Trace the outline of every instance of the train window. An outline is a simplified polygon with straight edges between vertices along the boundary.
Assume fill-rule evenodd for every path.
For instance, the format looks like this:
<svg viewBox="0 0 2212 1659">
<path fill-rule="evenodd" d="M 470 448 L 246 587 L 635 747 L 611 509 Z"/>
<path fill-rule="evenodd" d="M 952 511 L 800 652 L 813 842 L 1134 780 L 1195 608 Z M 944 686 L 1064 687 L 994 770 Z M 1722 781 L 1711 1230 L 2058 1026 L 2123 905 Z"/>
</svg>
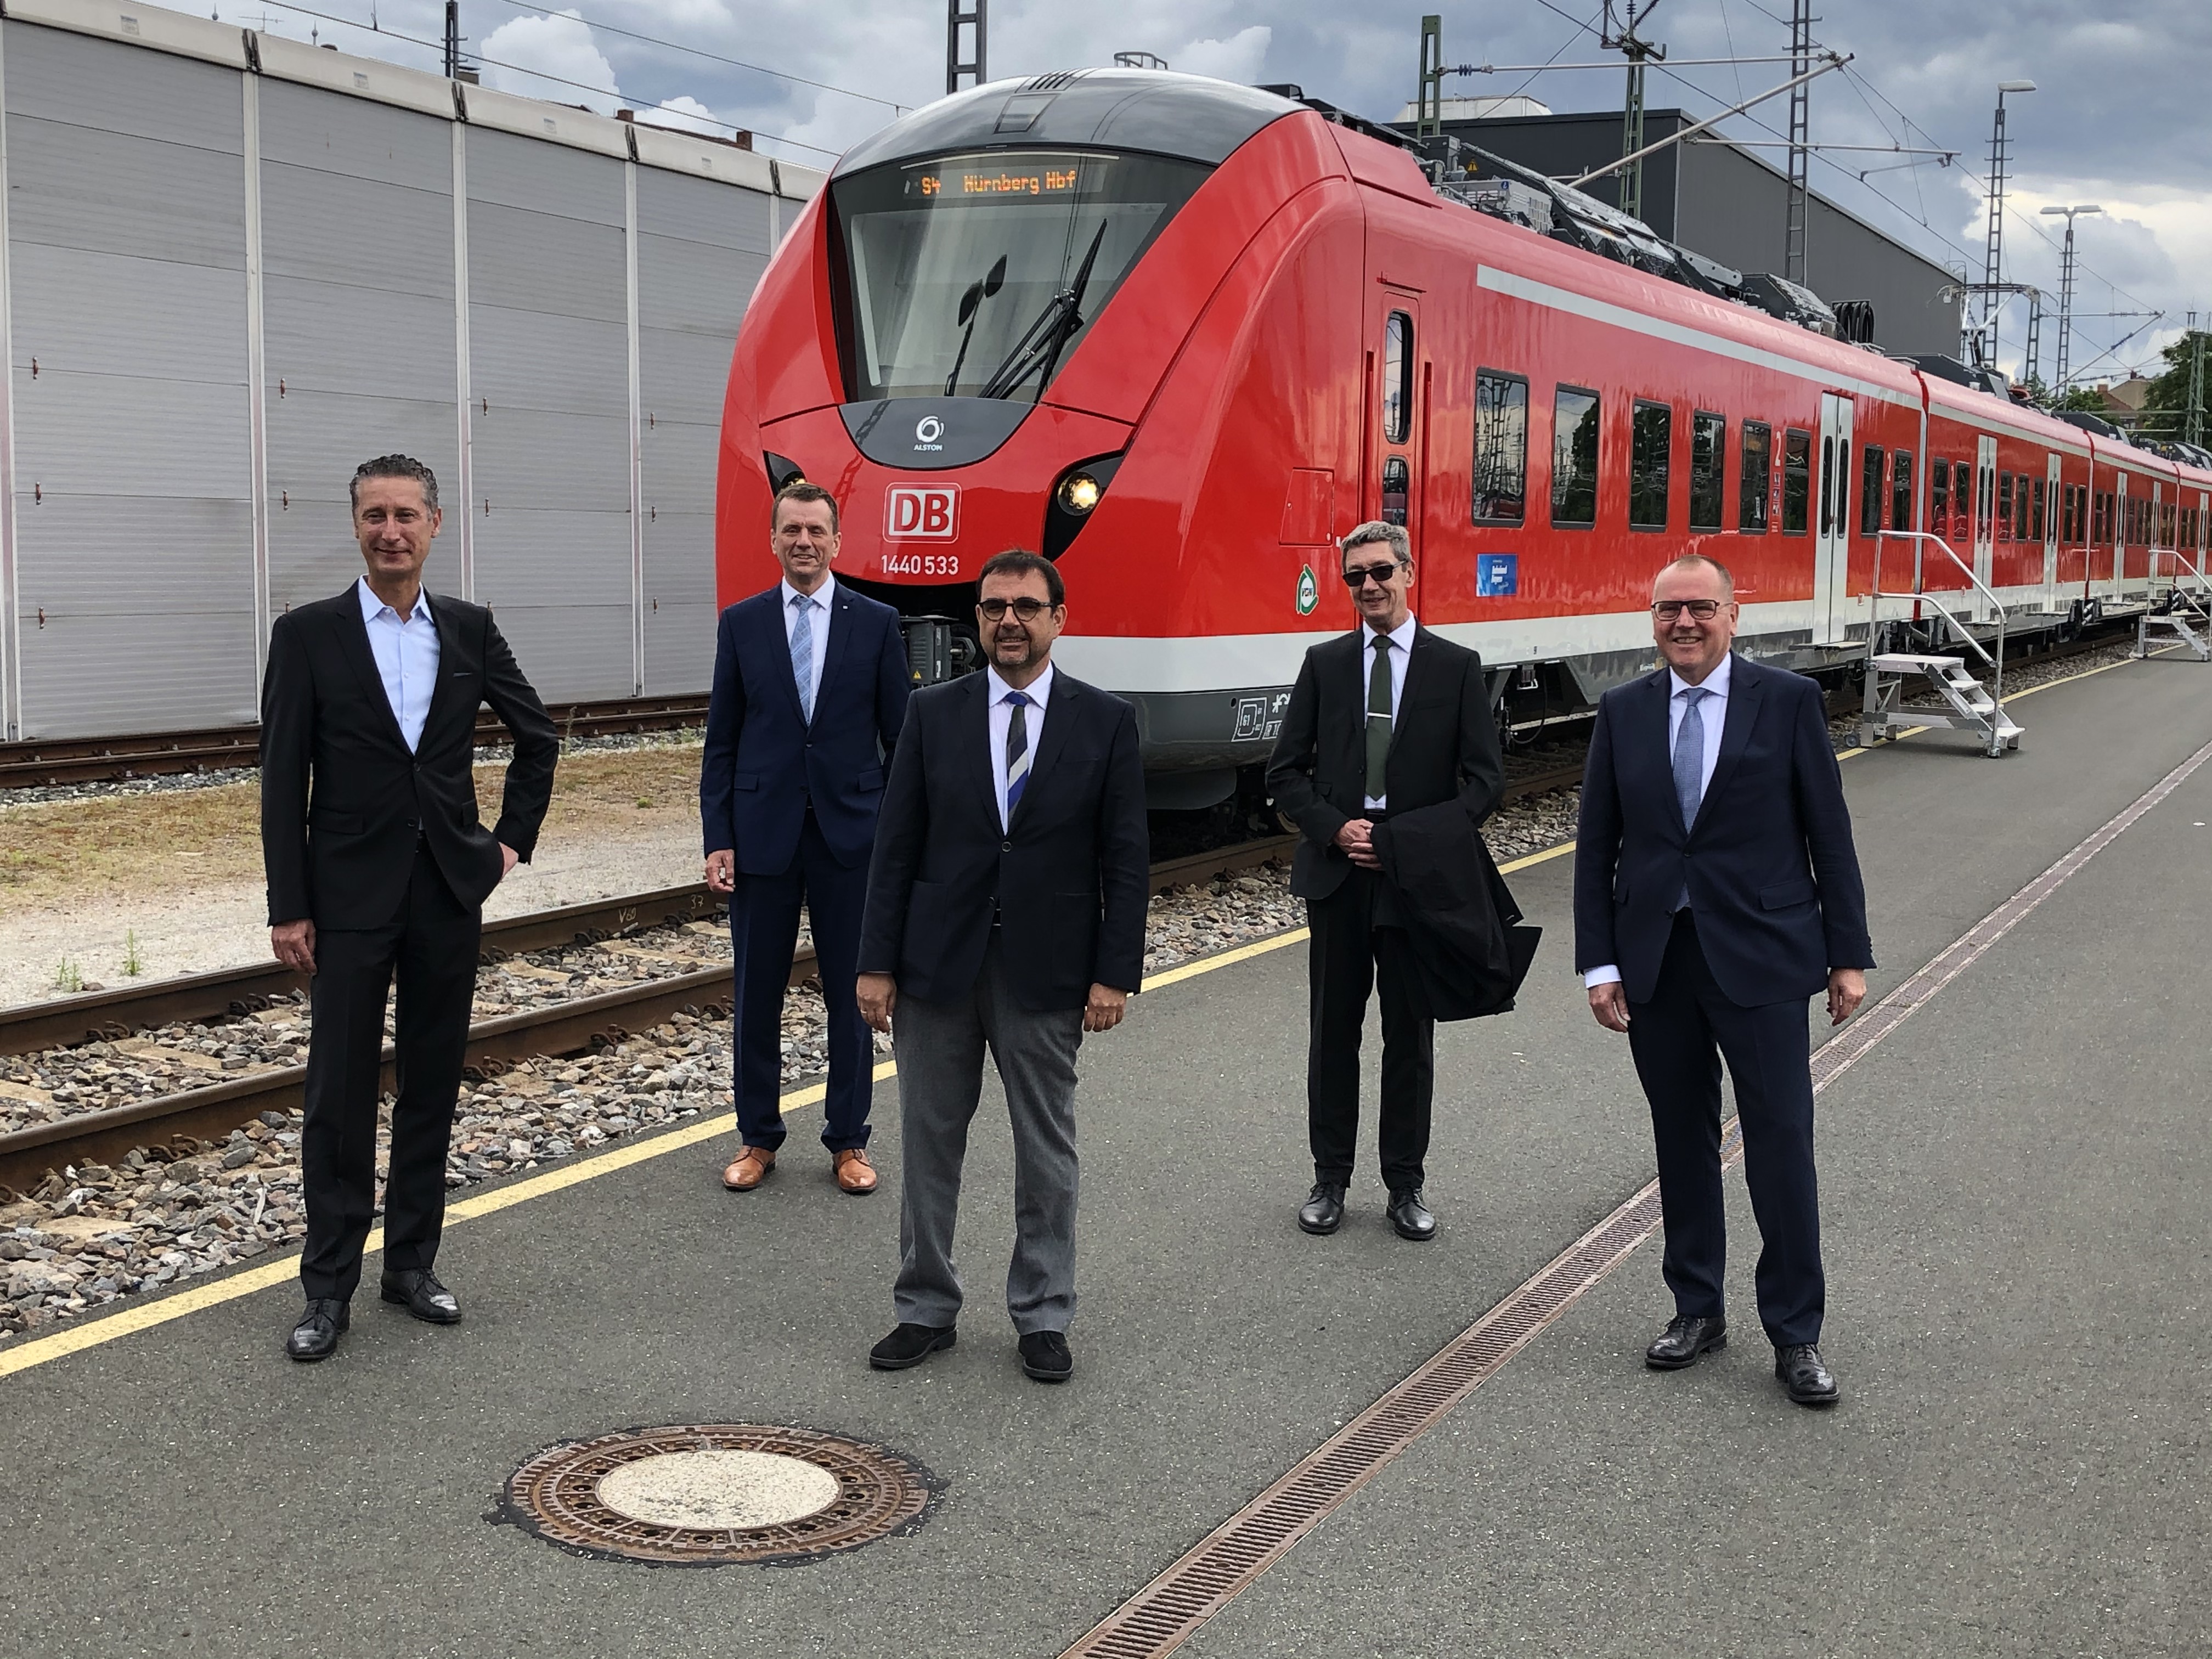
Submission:
<svg viewBox="0 0 2212 1659">
<path fill-rule="evenodd" d="M 1474 522 L 1519 525 L 1524 519 L 1527 472 L 1528 383 L 1522 377 L 1484 369 L 1478 374 L 1472 514 Z"/>
<path fill-rule="evenodd" d="M 1914 527 L 1913 477 L 1913 456 L 1908 450 L 1893 451 L 1891 464 L 1891 495 L 1890 528 L 1896 531 L 1910 531 Z"/>
<path fill-rule="evenodd" d="M 1950 464 L 1944 459 L 1933 459 L 1930 465 L 1929 486 L 1929 530 L 1935 535 L 1948 538 L 1949 534 Z"/>
<path fill-rule="evenodd" d="M 834 295 L 848 399 L 969 396 L 1031 402 L 1082 348 L 1091 320 L 1101 315 L 1141 256 L 1212 170 L 1209 167 L 1139 153 L 1079 152 L 973 152 L 888 164 L 839 177 L 830 187 L 838 264 Z"/>
<path fill-rule="evenodd" d="M 1632 529 L 1665 531 L 1668 517 L 1671 448 L 1671 409 L 1668 404 L 1638 399 L 1633 407 L 1629 518 Z"/>
<path fill-rule="evenodd" d="M 1725 417 L 1717 414 L 1694 412 L 1690 465 L 1689 529 L 1693 532 L 1717 532 L 1723 528 L 1726 430 Z"/>
<path fill-rule="evenodd" d="M 2014 475 L 2008 471 L 1999 473 L 1997 501 L 1996 539 L 2008 541 L 2014 539 Z"/>
<path fill-rule="evenodd" d="M 2091 540 L 2099 546 L 2106 544 L 2111 538 L 2110 533 L 2113 496 L 2112 492 L 2095 492 L 2094 498 Z"/>
<path fill-rule="evenodd" d="M 1782 532 L 1786 535 L 1805 535 L 1808 526 L 1812 436 L 1808 431 L 1786 428 L 1783 468 L 1783 492 Z"/>
<path fill-rule="evenodd" d="M 1410 490 L 1410 471 L 1407 460 L 1401 456 L 1393 454 L 1385 460 L 1381 475 L 1381 518 L 1387 523 L 1402 526 L 1407 522 Z"/>
<path fill-rule="evenodd" d="M 1863 452 L 1860 532 L 1863 536 L 1875 536 L 1882 529 L 1884 453 L 1877 445 L 1868 445 Z"/>
<path fill-rule="evenodd" d="M 1385 334 L 1382 404 L 1383 438 L 1389 443 L 1406 442 L 1410 432 L 1413 397 L 1413 322 L 1407 313 L 1390 312 Z"/>
<path fill-rule="evenodd" d="M 1771 428 L 1762 422 L 1746 421 L 1742 426 L 1739 533 L 1764 534 L 1768 528 L 1770 493 L 1771 479 Z"/>
<path fill-rule="evenodd" d="M 2084 527 L 2081 523 L 2081 486 L 2064 483 L 2062 488 L 2062 505 L 2061 532 L 2062 540 L 2069 544 L 2083 538 Z"/>
<path fill-rule="evenodd" d="M 1553 443 L 1553 472 L 1551 488 L 1551 520 L 1555 526 L 1589 527 L 1595 523 L 1601 409 L 1597 392 L 1561 386 L 1556 392 Z"/>
<path fill-rule="evenodd" d="M 2039 544 L 2046 540 L 2046 479 L 2034 478 L 2031 485 L 2032 521 L 2030 540 Z"/>
</svg>

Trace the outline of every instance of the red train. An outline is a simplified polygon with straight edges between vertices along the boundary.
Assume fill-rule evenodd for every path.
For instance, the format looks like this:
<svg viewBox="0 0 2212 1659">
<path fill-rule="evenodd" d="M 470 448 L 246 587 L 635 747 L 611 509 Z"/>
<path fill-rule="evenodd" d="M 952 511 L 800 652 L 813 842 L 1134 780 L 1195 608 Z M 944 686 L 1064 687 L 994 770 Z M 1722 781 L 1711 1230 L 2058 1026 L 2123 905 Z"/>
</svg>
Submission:
<svg viewBox="0 0 2212 1659">
<path fill-rule="evenodd" d="M 997 83 L 942 100 L 883 130 L 847 154 L 775 256 L 743 325 L 726 397 L 719 489 L 718 582 L 726 605 L 774 580 L 764 526 L 772 489 L 800 473 L 834 489 L 846 514 L 839 577 L 901 609 L 917 675 L 933 679 L 971 665 L 973 575 L 1000 548 L 1036 546 L 1058 562 L 1071 594 L 1065 665 L 1136 703 L 1158 805 L 1200 806 L 1227 796 L 1237 768 L 1261 761 L 1304 648 L 1354 620 L 1331 542 L 1362 520 L 1399 519 L 1413 538 L 1418 615 L 1553 708 L 1587 700 L 1650 661 L 1647 595 L 1655 568 L 1681 551 L 1710 551 L 1736 573 L 1748 652 L 1813 670 L 1863 653 L 1879 531 L 1927 527 L 1943 537 L 2014 611 L 2058 623 L 2144 593 L 2203 557 L 2212 520 L 2212 475 L 1688 285 L 1653 274 L 1634 234 L 1541 235 L 1442 192 L 1395 137 L 1272 92 L 1166 73 L 1115 69 Z M 1883 587 L 1909 585 L 1912 543 L 1885 544 Z M 1931 591 L 1970 586 L 1932 550 L 1923 573 Z"/>
</svg>

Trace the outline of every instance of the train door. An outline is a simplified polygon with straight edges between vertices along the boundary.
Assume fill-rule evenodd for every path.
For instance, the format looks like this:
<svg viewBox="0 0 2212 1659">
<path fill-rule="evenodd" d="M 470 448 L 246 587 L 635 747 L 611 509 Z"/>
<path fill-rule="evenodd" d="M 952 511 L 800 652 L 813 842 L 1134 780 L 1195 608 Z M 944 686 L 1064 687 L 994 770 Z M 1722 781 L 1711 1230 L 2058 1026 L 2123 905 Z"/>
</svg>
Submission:
<svg viewBox="0 0 2212 1659">
<path fill-rule="evenodd" d="M 2051 613 L 2063 609 L 2058 591 L 2058 554 L 2061 525 L 2060 505 L 2062 498 L 2062 457 L 2057 453 L 2047 455 L 2045 509 L 2042 524 L 2044 541 L 2043 610 Z"/>
<path fill-rule="evenodd" d="M 1851 492 L 1850 447 L 1853 406 L 1850 398 L 1839 394 L 1822 393 L 1817 534 L 1814 546 L 1811 642 L 1818 646 L 1844 641 L 1844 595 L 1848 569 L 1850 506 Z"/>
<path fill-rule="evenodd" d="M 1376 374 L 1366 452 L 1373 459 L 1362 487 L 1364 520 L 1378 520 L 1405 526 L 1418 572 L 1411 601 L 1417 614 L 1422 608 L 1419 565 L 1423 555 L 1421 498 L 1426 472 L 1427 368 L 1416 295 L 1399 289 L 1384 289 L 1373 306 L 1370 335 Z"/>
<path fill-rule="evenodd" d="M 1986 586 L 1994 587 L 1994 543 L 1996 480 L 1996 440 L 1984 434 L 1978 438 L 1973 525 L 1972 567 L 1975 576 Z M 1988 601 L 1978 589 L 1973 595 L 1972 621 L 1984 623 L 1993 619 L 1993 611 Z"/>
<path fill-rule="evenodd" d="M 2130 475 L 2125 470 L 2116 468 L 2107 534 L 2111 556 L 2110 578 L 2106 586 L 2106 597 L 2118 599 L 2123 588 L 2125 573 L 2125 552 Z"/>
</svg>

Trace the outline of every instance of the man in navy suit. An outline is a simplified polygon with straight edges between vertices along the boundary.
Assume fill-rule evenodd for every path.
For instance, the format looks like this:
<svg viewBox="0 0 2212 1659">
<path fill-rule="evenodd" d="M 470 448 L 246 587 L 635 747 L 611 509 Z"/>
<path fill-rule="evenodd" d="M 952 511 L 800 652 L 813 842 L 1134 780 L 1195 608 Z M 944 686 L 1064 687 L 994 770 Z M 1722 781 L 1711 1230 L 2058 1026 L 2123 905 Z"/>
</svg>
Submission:
<svg viewBox="0 0 2212 1659">
<path fill-rule="evenodd" d="M 750 1191 L 770 1174 L 787 1131 L 780 1112 L 781 1012 L 803 901 L 809 918 L 828 1017 L 829 1079 L 823 1138 L 840 1189 L 856 1195 L 873 1192 L 878 1178 L 867 1158 L 873 1047 L 854 1000 L 860 922 L 885 761 L 903 721 L 909 684 L 896 612 L 836 582 L 830 572 L 840 544 L 836 502 L 826 489 L 801 480 L 783 487 L 773 504 L 771 546 L 786 574 L 775 586 L 723 611 L 702 762 L 701 795 L 707 885 L 730 898 L 734 975 L 736 1113 L 744 1146 L 722 1177 L 730 1190 Z"/>
<path fill-rule="evenodd" d="M 1825 1304 L 1813 1143 L 1814 1100 L 1805 1027 L 1805 1001 L 1825 990 L 1832 1024 L 1845 1021 L 1863 1001 L 1870 955 L 1863 889 L 1820 688 L 1808 678 L 1732 655 L 1737 614 L 1731 574 L 1717 561 L 1693 554 L 1665 567 L 1653 586 L 1654 634 L 1666 667 L 1606 693 L 1589 747 L 1574 878 L 1577 963 L 1596 1019 L 1626 1035 L 1653 1118 L 1665 1223 L 1664 1273 L 1677 1315 L 1645 1354 L 1653 1369 L 1676 1370 L 1725 1345 L 1723 1285 L 1725 1243 L 1721 1163 L 1721 1060 L 1726 1057 L 1743 1130 L 1746 1176 L 1764 1245 L 1754 1275 L 1759 1311 L 1790 1398 L 1810 1407 L 1833 1403 L 1838 1389 L 1818 1349 Z"/>
<path fill-rule="evenodd" d="M 1074 1121 L 1075 1059 L 1084 1036 L 1115 1028 L 1142 978 L 1149 863 L 1146 791 L 1134 713 L 1128 702 L 1054 669 L 1048 653 L 1066 617 L 1062 578 L 1041 555 L 1012 550 L 988 559 L 981 571 L 977 616 L 989 667 L 918 693 L 893 762 L 872 870 L 860 957 L 860 1006 L 877 1030 L 896 1028 L 902 1116 L 901 1266 L 893 1292 L 898 1323 L 870 1352 L 876 1369 L 903 1370 L 952 1345 L 963 1291 L 951 1255 L 969 1127 L 979 1103 L 987 1045 L 1005 1088 L 1014 1141 L 1016 1243 L 1006 1293 L 1024 1372 L 1042 1382 L 1064 1382 L 1073 1371 L 1066 1334 L 1073 1310 L 1078 1170 Z"/>
</svg>

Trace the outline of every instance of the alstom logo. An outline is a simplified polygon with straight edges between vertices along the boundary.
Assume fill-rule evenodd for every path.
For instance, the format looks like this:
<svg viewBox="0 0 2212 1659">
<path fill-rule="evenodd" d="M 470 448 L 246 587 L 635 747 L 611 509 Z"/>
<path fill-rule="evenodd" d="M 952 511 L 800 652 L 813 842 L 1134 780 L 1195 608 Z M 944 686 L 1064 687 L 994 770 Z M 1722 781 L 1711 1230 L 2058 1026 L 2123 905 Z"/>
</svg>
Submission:
<svg viewBox="0 0 2212 1659">
<path fill-rule="evenodd" d="M 885 536 L 896 539 L 951 539 L 956 538 L 959 489 L 957 484 L 925 487 L 894 486 L 887 493 Z"/>
</svg>

